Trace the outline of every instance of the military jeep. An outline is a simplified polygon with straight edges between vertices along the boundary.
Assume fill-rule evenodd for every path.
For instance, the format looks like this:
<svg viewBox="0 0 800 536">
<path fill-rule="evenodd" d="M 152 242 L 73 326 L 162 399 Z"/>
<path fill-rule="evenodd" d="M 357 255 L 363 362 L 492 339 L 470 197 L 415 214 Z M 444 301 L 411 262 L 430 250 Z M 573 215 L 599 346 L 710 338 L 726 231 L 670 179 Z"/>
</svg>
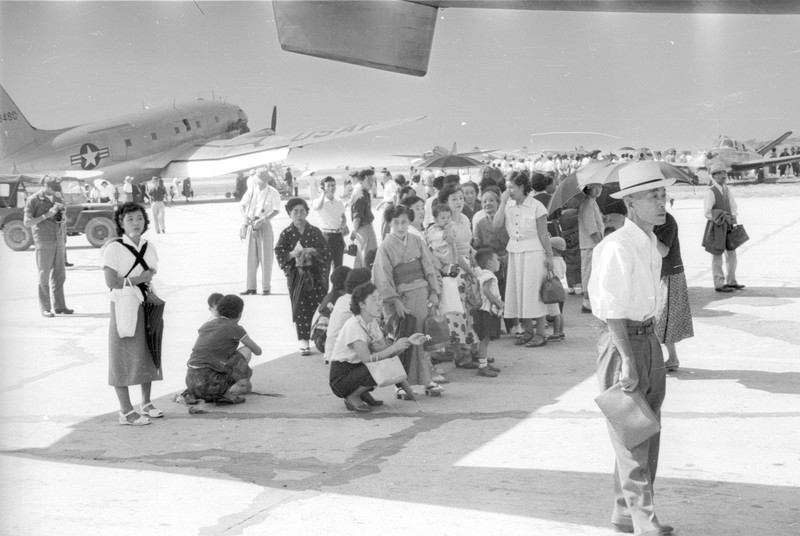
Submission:
<svg viewBox="0 0 800 536">
<path fill-rule="evenodd" d="M 61 182 L 62 192 L 66 207 L 66 231 L 69 236 L 84 234 L 91 245 L 99 248 L 111 237 L 116 236 L 116 226 L 113 219 L 114 206 L 108 204 L 88 203 L 83 179 L 64 178 Z M 32 230 L 24 226 L 23 221 L 24 206 L 28 197 L 39 190 L 39 182 L 37 178 L 24 175 L 0 175 L 0 228 L 3 232 L 5 242 L 13 251 L 26 251 L 33 243 Z"/>
</svg>

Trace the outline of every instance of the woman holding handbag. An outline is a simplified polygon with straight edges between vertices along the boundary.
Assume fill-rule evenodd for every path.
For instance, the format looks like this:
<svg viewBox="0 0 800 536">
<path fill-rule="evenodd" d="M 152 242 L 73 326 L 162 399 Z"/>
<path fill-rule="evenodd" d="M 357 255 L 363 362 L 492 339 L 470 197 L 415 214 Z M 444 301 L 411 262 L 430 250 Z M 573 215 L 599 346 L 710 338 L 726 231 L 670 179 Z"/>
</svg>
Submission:
<svg viewBox="0 0 800 536">
<path fill-rule="evenodd" d="M 547 228 L 547 209 L 531 195 L 532 188 L 526 172 L 512 172 L 509 181 L 509 188 L 502 194 L 501 202 L 492 222 L 496 229 L 504 225 L 510 237 L 507 247 L 509 253 L 504 312 L 506 318 L 519 318 L 525 331 L 515 344 L 530 347 L 540 347 L 546 345 L 545 318 L 548 309 L 540 297 L 540 290 L 547 272 L 553 269 L 553 255 Z M 536 332 L 533 328 L 533 319 L 536 319 Z"/>
<path fill-rule="evenodd" d="M 139 303 L 136 314 L 137 320 L 132 337 L 120 337 L 115 312 L 116 303 L 112 300 L 109 331 L 109 385 L 114 386 L 120 405 L 119 424 L 139 426 L 150 424 L 152 418 L 162 417 L 164 412 L 154 407 L 150 399 L 152 381 L 162 380 L 162 369 L 155 363 L 147 342 L 143 301 L 147 292 L 151 292 L 151 280 L 157 270 L 158 256 L 154 245 L 141 236 L 149 229 L 149 220 L 145 209 L 137 203 L 127 202 L 117 208 L 114 215 L 119 239 L 108 241 L 102 252 L 102 262 L 106 284 L 110 290 L 121 289 L 126 285 L 134 287 Z M 141 403 L 138 412 L 134 409 L 130 399 L 129 389 L 131 385 L 141 385 Z"/>
<path fill-rule="evenodd" d="M 334 395 L 343 399 L 348 410 L 358 412 L 371 412 L 373 407 L 382 405 L 382 401 L 375 400 L 370 394 L 377 384 L 367 367 L 367 363 L 389 359 L 403 352 L 412 345 L 422 345 L 426 337 L 420 333 L 416 333 L 410 337 L 399 339 L 392 344 L 387 343 L 383 332 L 377 322 L 382 312 L 382 300 L 376 286 L 371 283 L 364 283 L 354 289 L 351 297 L 350 308 L 354 316 L 347 320 L 337 338 L 331 357 L 329 384 Z M 410 386 L 406 379 L 401 384 L 406 393 L 413 393 Z M 378 346 L 384 349 L 375 351 Z"/>
<path fill-rule="evenodd" d="M 387 324 L 398 323 L 398 319 L 411 315 L 414 321 L 413 332 L 423 332 L 425 322 L 429 313 L 429 304 L 436 306 L 439 301 L 439 291 L 437 277 L 429 250 L 423 238 L 409 232 L 410 223 L 416 216 L 409 208 L 401 204 L 389 206 L 385 211 L 384 218 L 390 224 L 390 232 L 379 246 L 373 268 L 373 281 L 378 289 L 383 300 L 384 317 Z M 409 353 L 401 357 L 410 385 L 423 385 L 427 395 L 438 396 L 443 392 L 443 388 L 432 380 L 432 368 L 430 360 L 421 346 L 415 346 Z M 398 396 L 403 396 L 398 387 Z"/>
</svg>

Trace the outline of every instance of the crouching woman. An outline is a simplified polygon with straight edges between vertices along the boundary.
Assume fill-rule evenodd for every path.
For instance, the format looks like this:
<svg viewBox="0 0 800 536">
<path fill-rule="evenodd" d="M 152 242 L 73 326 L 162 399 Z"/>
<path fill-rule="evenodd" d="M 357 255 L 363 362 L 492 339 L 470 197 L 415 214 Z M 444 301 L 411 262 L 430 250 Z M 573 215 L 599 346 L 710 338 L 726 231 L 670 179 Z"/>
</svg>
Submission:
<svg viewBox="0 0 800 536">
<path fill-rule="evenodd" d="M 426 337 L 420 333 L 407 338 L 401 338 L 390 345 L 385 339 L 385 335 L 377 322 L 382 310 L 382 301 L 375 285 L 371 283 L 364 283 L 354 289 L 351 298 L 350 309 L 354 316 L 346 321 L 338 336 L 330 359 L 331 363 L 329 382 L 332 392 L 338 397 L 344 399 L 345 406 L 351 411 L 362 412 L 372 411 L 372 407 L 381 405 L 382 401 L 375 400 L 370 394 L 376 384 L 365 363 L 387 359 L 402 353 L 413 344 L 422 344 Z M 414 392 L 405 379 L 400 385 L 410 395 Z"/>
</svg>

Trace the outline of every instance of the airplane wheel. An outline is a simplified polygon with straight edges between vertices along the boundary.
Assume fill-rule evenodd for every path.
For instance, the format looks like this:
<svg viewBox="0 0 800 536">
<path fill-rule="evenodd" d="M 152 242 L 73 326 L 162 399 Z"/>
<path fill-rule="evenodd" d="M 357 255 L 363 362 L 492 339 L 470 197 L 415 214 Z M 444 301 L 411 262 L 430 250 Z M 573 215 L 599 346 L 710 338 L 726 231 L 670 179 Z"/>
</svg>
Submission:
<svg viewBox="0 0 800 536">
<path fill-rule="evenodd" d="M 102 247 L 110 237 L 116 237 L 116 225 L 110 219 L 103 217 L 99 217 L 97 218 L 93 218 L 87 225 L 85 231 L 87 239 L 91 245 L 97 248 Z"/>
<path fill-rule="evenodd" d="M 25 226 L 21 220 L 15 220 L 8 223 L 4 226 L 4 239 L 8 247 L 15 251 L 23 251 L 29 249 L 33 242 L 33 238 L 31 229 Z"/>
</svg>

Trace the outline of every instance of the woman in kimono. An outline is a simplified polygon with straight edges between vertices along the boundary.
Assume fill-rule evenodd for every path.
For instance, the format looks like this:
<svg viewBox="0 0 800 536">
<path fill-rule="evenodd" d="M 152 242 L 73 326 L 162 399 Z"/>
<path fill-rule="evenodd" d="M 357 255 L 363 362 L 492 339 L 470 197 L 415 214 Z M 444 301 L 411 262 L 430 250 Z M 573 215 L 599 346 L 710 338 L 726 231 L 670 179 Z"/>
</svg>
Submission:
<svg viewBox="0 0 800 536">
<path fill-rule="evenodd" d="M 390 232 L 378 248 L 373 269 L 373 280 L 383 300 L 384 315 L 387 325 L 399 324 L 400 319 L 409 314 L 414 318 L 414 326 L 407 326 L 410 333 L 424 333 L 424 325 L 429 313 L 429 304 L 436 305 L 440 301 L 437 277 L 430 254 L 424 239 L 409 232 L 409 226 L 414 214 L 405 205 L 399 204 L 388 207 L 385 212 L 385 219 L 390 225 Z M 401 357 L 410 385 L 423 385 L 427 396 L 440 396 L 444 389 L 432 380 L 432 368 L 430 360 L 425 354 L 422 346 L 411 346 Z M 413 395 L 407 398 L 404 391 L 397 387 L 397 397 L 403 399 L 413 399 Z M 405 336 L 399 333 L 397 337 Z"/>
<path fill-rule="evenodd" d="M 279 265 L 286 275 L 292 308 L 292 317 L 300 344 L 300 354 L 307 357 L 311 352 L 309 342 L 312 318 L 327 291 L 325 271 L 329 257 L 329 251 L 326 240 L 320 230 L 306 221 L 309 210 L 306 202 L 299 198 L 293 198 L 286 202 L 286 210 L 292 222 L 281 234 L 274 248 Z"/>
</svg>

